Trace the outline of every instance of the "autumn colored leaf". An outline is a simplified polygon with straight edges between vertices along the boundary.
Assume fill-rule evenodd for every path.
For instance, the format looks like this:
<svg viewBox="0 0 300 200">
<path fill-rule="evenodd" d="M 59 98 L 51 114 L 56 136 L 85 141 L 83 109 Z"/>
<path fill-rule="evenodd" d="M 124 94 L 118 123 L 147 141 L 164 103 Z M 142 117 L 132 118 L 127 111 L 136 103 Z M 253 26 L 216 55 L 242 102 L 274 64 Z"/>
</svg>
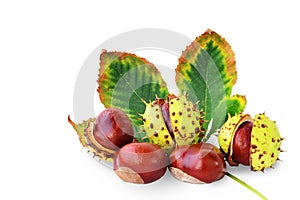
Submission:
<svg viewBox="0 0 300 200">
<path fill-rule="evenodd" d="M 183 52 L 179 59 L 179 63 L 176 69 L 176 83 L 181 93 L 187 92 L 189 99 L 194 102 L 199 102 L 198 107 L 203 112 L 204 124 L 204 128 L 209 129 L 209 123 L 211 123 L 211 128 L 207 133 L 206 139 L 221 126 L 227 118 L 228 114 L 234 115 L 233 114 L 242 112 L 246 104 L 245 96 L 239 95 L 231 96 L 232 88 L 236 82 L 237 78 L 237 71 L 236 71 L 234 54 L 230 46 L 225 39 L 215 32 L 208 29 L 205 33 L 195 39 Z"/>
<path fill-rule="evenodd" d="M 100 66 L 98 83 L 99 85 L 97 90 L 99 94 L 101 102 L 107 107 L 114 107 L 119 108 L 127 114 L 133 123 L 136 131 L 138 131 L 143 122 L 142 122 L 140 114 L 144 113 L 145 109 L 145 102 L 153 101 L 157 97 L 162 98 L 166 98 L 168 94 L 167 86 L 160 73 L 156 67 L 148 61 L 133 54 L 121 52 L 112 52 L 102 51 L 100 58 Z"/>
</svg>

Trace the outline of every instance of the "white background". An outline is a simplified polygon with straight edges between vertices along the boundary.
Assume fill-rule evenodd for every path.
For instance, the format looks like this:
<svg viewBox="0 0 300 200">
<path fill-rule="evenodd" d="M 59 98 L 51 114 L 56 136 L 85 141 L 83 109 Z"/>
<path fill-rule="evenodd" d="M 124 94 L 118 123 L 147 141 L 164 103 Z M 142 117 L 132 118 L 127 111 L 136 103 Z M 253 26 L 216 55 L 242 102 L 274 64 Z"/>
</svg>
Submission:
<svg viewBox="0 0 300 200">
<path fill-rule="evenodd" d="M 77 75 L 87 56 L 101 43 L 120 33 L 140 28 L 161 28 L 173 30 L 193 39 L 209 28 L 221 34 L 231 45 L 236 55 L 238 79 L 233 92 L 247 95 L 248 102 L 246 111 L 252 115 L 265 111 L 271 119 L 276 120 L 282 136 L 286 139 L 282 147 L 288 151 L 279 155 L 283 162 L 277 162 L 274 169 L 267 170 L 263 173 L 251 172 L 245 167 L 227 169 L 271 199 L 281 199 L 291 197 L 299 197 L 296 185 L 299 178 L 299 100 L 298 96 L 300 83 L 298 71 L 299 65 L 299 7 L 295 1 L 250 1 L 246 3 L 227 1 L 190 1 L 186 0 L 181 3 L 170 1 L 109 1 L 105 2 L 95 1 L 9 1 L 0 3 L 0 85 L 1 91 L 0 120 L 0 199 L 132 199 L 242 199 L 256 199 L 255 195 L 243 187 L 227 177 L 213 184 L 201 185 L 188 184 L 177 181 L 168 173 L 157 182 L 147 185 L 135 185 L 122 182 L 111 169 L 95 161 L 83 150 L 73 129 L 67 122 L 67 114 L 72 114 L 73 92 Z M 155 63 L 160 60 L 151 57 L 150 61 Z"/>
</svg>

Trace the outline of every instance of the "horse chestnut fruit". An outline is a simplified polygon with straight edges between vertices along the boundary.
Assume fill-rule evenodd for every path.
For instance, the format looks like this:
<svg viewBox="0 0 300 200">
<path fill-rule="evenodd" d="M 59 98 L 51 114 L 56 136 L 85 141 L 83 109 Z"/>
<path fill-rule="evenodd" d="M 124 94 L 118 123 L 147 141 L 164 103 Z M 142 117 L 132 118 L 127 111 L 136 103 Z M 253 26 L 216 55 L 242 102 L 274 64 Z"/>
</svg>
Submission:
<svg viewBox="0 0 300 200">
<path fill-rule="evenodd" d="M 126 114 L 122 111 L 120 109 L 114 108 L 108 108 L 100 113 L 96 120 L 94 130 L 94 139 L 104 147 L 113 150 L 117 150 L 126 144 L 131 143 L 133 140 L 134 131 L 130 120 Z"/>
<path fill-rule="evenodd" d="M 167 162 L 167 158 L 163 150 L 158 146 L 153 144 L 147 143 L 131 143 L 124 146 L 117 151 L 114 157 L 113 168 L 116 174 L 123 180 L 127 182 L 136 183 L 140 184 L 149 183 L 159 179 L 165 174 L 168 163 Z"/>
<path fill-rule="evenodd" d="M 169 169 L 172 175 L 178 179 L 185 182 L 194 183 L 210 183 L 216 181 L 220 179 L 225 175 L 226 171 L 226 166 L 224 158 L 218 148 L 213 145 L 208 143 L 201 142 L 190 146 L 180 146 L 174 149 L 170 156 L 171 163 Z"/>
<path fill-rule="evenodd" d="M 218 138 L 219 145 L 227 160 L 230 165 L 235 166 L 242 164 L 250 167 L 252 171 L 262 171 L 266 168 L 272 167 L 272 166 L 278 158 L 279 154 L 281 151 L 280 147 L 282 140 L 278 129 L 275 122 L 271 120 L 263 113 L 258 114 L 252 119 L 250 115 L 246 114 L 239 114 L 228 118 L 220 130 Z"/>
</svg>

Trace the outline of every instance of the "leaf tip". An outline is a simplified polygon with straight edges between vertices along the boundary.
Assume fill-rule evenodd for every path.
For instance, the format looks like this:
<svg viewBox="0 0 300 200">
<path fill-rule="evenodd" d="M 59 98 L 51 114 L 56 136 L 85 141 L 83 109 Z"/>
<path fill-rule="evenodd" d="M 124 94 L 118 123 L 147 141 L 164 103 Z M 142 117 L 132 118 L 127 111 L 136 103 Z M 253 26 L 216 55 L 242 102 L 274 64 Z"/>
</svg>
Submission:
<svg viewBox="0 0 300 200">
<path fill-rule="evenodd" d="M 208 28 L 205 33 L 210 34 L 214 33 L 214 31 L 212 31 L 212 30 Z"/>
<path fill-rule="evenodd" d="M 68 124 L 69 122 L 76 131 L 76 125 L 74 121 L 72 121 L 70 115 L 68 115 Z"/>
<path fill-rule="evenodd" d="M 107 53 L 107 50 L 105 49 L 102 49 L 101 52 L 100 56 L 101 55 Z"/>
</svg>

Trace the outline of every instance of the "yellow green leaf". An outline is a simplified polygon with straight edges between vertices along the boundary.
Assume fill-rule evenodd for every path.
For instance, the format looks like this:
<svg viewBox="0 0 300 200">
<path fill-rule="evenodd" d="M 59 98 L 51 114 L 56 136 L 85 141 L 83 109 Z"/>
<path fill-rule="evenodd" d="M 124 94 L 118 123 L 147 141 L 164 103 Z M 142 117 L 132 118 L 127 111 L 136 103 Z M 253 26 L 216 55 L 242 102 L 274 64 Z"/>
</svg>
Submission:
<svg viewBox="0 0 300 200">
<path fill-rule="evenodd" d="M 231 97 L 232 88 L 237 79 L 237 71 L 236 71 L 234 54 L 230 46 L 227 41 L 214 31 L 208 30 L 205 33 L 195 39 L 183 52 L 179 59 L 179 63 L 176 69 L 176 83 L 181 93 L 187 92 L 189 99 L 194 102 L 199 102 L 198 107 L 203 112 L 204 128 L 209 129 L 209 123 L 211 123 L 211 128 L 207 133 L 206 139 L 224 123 L 229 113 L 239 113 L 243 111 L 246 103 L 245 96 L 235 96 Z"/>
<path fill-rule="evenodd" d="M 146 107 L 144 102 L 149 102 L 154 100 L 157 98 L 166 98 L 168 94 L 167 86 L 160 73 L 156 67 L 145 59 L 129 53 L 119 52 L 111 52 L 103 51 L 100 57 L 100 66 L 98 84 L 98 90 L 101 102 L 107 107 L 114 107 L 119 108 L 127 114 L 133 123 L 136 133 L 142 123 L 140 114 L 144 113 Z"/>
</svg>

